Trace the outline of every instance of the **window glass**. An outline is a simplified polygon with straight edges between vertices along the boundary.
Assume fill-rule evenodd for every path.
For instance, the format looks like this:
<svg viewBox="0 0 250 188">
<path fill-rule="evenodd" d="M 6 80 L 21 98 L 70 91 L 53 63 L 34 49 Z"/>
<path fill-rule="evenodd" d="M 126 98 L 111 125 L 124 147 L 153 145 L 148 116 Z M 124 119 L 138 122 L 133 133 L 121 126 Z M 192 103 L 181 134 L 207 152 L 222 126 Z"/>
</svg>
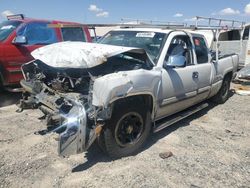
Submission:
<svg viewBox="0 0 250 188">
<path fill-rule="evenodd" d="M 0 26 L 0 41 L 2 41 L 6 39 L 21 23 L 20 21 L 5 21 L 1 23 Z"/>
<path fill-rule="evenodd" d="M 229 31 L 226 32 L 222 33 L 221 33 L 218 40 L 221 41 L 227 41 L 240 40 L 240 31 L 238 30 L 233 30 Z"/>
<path fill-rule="evenodd" d="M 133 47 L 140 48 L 144 49 L 155 63 L 156 63 L 160 54 L 160 52 L 164 43 L 164 38 L 165 40 L 166 34 L 164 33 L 152 32 L 144 31 L 146 32 L 140 31 L 111 31 L 98 41 L 98 43 L 116 45 L 120 46 Z"/>
<path fill-rule="evenodd" d="M 183 56 L 185 58 L 186 64 L 187 65 L 191 65 L 192 63 L 192 45 L 190 40 L 188 36 L 184 36 L 185 35 L 181 36 L 177 36 L 173 38 L 168 49 L 167 53 L 165 57 L 165 62 L 169 65 L 171 65 L 170 58 L 170 57 L 179 56 Z"/>
<path fill-rule="evenodd" d="M 248 40 L 249 38 L 249 27 L 248 27 L 246 28 L 245 29 L 243 35 L 243 40 Z"/>
<path fill-rule="evenodd" d="M 69 28 L 71 27 L 66 27 L 61 29 L 62 33 L 63 40 L 66 41 L 79 41 L 86 42 L 85 36 L 82 28 L 80 27 L 75 27 Z"/>
<path fill-rule="evenodd" d="M 49 28 L 47 25 L 50 23 L 42 22 L 43 23 L 35 22 L 31 22 L 33 23 L 29 23 L 24 26 L 17 31 L 17 35 L 25 36 L 27 39 L 29 45 L 48 44 L 58 42 L 55 31 L 53 28 Z"/>
<path fill-rule="evenodd" d="M 208 61 L 208 49 L 206 43 L 204 39 L 200 37 L 193 37 L 193 39 L 195 47 L 195 51 L 197 59 L 197 63 L 199 64 L 203 63 L 207 63 Z"/>
</svg>

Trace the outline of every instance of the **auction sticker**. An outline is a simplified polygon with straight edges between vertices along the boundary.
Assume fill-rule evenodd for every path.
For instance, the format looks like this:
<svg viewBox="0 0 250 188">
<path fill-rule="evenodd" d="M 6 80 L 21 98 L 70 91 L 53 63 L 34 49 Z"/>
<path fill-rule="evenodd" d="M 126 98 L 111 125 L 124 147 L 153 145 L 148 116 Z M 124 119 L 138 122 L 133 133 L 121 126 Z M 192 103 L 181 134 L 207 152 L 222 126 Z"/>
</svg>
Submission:
<svg viewBox="0 0 250 188">
<path fill-rule="evenodd" d="M 143 37 L 148 38 L 152 38 L 156 35 L 155 34 L 154 32 L 140 32 L 142 33 L 138 33 L 137 32 L 136 37 Z"/>
</svg>

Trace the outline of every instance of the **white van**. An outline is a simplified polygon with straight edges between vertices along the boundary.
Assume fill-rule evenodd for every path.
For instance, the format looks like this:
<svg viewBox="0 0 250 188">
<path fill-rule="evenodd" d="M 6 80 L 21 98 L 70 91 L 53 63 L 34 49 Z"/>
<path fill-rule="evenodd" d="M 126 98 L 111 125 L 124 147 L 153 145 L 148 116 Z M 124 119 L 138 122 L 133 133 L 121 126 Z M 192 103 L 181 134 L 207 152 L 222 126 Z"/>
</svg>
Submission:
<svg viewBox="0 0 250 188">
<path fill-rule="evenodd" d="M 250 24 L 246 24 L 243 22 L 236 21 L 232 20 L 224 20 L 211 18 L 197 17 L 197 20 L 203 20 L 218 21 L 221 23 L 223 22 L 229 24 L 229 21 L 232 25 L 231 26 L 225 25 L 220 25 L 216 26 L 219 32 L 218 35 L 218 49 L 220 53 L 221 56 L 228 54 L 232 54 L 235 53 L 239 55 L 239 68 L 243 67 L 247 64 L 250 64 L 250 44 L 249 39 L 250 41 L 249 32 Z M 216 29 L 214 29 L 208 25 L 208 29 L 201 29 L 197 24 L 197 28 L 195 32 L 199 33 L 204 35 L 206 39 L 211 50 L 216 50 Z M 238 27 L 233 25 L 236 23 L 241 23 Z"/>
</svg>

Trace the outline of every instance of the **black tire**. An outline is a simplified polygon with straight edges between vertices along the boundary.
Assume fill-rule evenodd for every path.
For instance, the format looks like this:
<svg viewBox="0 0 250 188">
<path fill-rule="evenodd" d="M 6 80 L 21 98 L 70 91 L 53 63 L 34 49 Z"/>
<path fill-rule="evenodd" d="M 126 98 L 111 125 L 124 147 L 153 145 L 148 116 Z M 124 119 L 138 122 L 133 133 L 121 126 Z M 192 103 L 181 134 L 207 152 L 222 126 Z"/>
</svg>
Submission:
<svg viewBox="0 0 250 188">
<path fill-rule="evenodd" d="M 226 102 L 229 97 L 229 92 L 231 80 L 231 77 L 230 76 L 226 76 L 223 81 L 222 84 L 221 88 L 220 89 L 216 95 L 211 98 L 212 101 L 218 104 L 222 104 Z"/>
<path fill-rule="evenodd" d="M 148 109 L 143 103 L 139 103 L 134 101 L 132 102 L 127 100 L 122 102 L 115 106 L 111 119 L 106 123 L 106 126 L 102 134 L 98 140 L 99 145 L 103 151 L 105 151 L 110 157 L 115 158 L 119 158 L 136 154 L 143 145 L 148 137 L 150 133 L 151 127 L 151 117 Z"/>
<path fill-rule="evenodd" d="M 1 94 L 4 90 L 4 88 L 0 77 L 0 92 Z M 1 76 L 1 75 L 0 74 L 0 76 Z"/>
</svg>

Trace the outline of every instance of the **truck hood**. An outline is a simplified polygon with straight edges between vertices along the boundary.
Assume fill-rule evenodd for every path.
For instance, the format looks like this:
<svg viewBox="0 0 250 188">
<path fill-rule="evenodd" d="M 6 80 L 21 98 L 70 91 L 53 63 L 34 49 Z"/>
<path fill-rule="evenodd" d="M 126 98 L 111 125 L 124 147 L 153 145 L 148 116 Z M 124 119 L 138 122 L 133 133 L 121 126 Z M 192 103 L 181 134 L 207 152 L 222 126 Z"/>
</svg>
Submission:
<svg viewBox="0 0 250 188">
<path fill-rule="evenodd" d="M 150 64 L 154 65 L 153 61 L 149 57 L 144 49 L 135 48 L 118 46 L 102 44 L 95 43 L 77 42 L 60 42 L 54 44 L 48 45 L 34 50 L 31 54 L 34 58 L 39 60 L 52 67 L 61 68 L 91 68 L 104 63 L 107 61 L 107 58 L 126 52 L 144 55 L 148 57 Z"/>
</svg>

